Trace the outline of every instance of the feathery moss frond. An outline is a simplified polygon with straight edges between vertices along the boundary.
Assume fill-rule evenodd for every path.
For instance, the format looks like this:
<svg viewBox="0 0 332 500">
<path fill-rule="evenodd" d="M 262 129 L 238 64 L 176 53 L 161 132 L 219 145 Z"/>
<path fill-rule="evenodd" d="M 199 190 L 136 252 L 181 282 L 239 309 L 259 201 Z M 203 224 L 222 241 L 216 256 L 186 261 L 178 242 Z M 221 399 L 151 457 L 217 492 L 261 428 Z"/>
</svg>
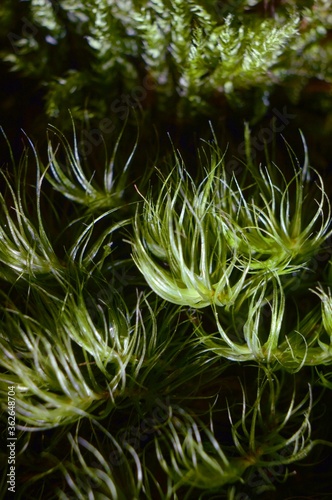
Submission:
<svg viewBox="0 0 332 500">
<path fill-rule="evenodd" d="M 258 115 L 261 108 L 266 109 L 269 96 L 277 85 L 286 81 L 293 76 L 297 84 L 303 85 L 300 81 L 313 76 L 318 72 L 322 79 L 330 77 L 328 69 L 331 56 L 328 45 L 326 23 L 328 7 L 320 2 L 312 9 L 295 3 L 275 5 L 276 15 L 268 16 L 254 7 L 256 2 L 239 1 L 229 3 L 210 1 L 123 0 L 116 2 L 101 0 L 90 0 L 88 4 L 81 1 L 67 0 L 51 5 L 45 0 L 31 1 L 24 12 L 30 21 L 28 36 L 12 35 L 10 48 L 3 49 L 3 58 L 16 70 L 31 78 L 39 78 L 46 88 L 46 106 L 49 116 L 57 117 L 63 109 L 71 108 L 78 119 L 84 116 L 81 103 L 88 99 L 90 113 L 101 119 L 109 112 L 109 105 L 122 115 L 128 104 L 145 99 L 151 89 L 158 95 L 158 111 L 165 112 L 175 101 L 177 114 L 184 116 L 185 111 L 193 113 L 211 111 L 214 100 L 224 97 L 240 110 L 246 97 L 240 94 L 247 89 L 253 89 L 257 95 L 253 102 L 254 114 Z M 142 68 L 145 75 L 151 75 L 152 84 L 142 85 Z M 74 66 L 67 63 L 70 48 L 78 64 Z M 320 64 L 317 52 L 324 50 L 324 59 Z M 54 59 L 55 46 L 59 57 Z"/>
</svg>

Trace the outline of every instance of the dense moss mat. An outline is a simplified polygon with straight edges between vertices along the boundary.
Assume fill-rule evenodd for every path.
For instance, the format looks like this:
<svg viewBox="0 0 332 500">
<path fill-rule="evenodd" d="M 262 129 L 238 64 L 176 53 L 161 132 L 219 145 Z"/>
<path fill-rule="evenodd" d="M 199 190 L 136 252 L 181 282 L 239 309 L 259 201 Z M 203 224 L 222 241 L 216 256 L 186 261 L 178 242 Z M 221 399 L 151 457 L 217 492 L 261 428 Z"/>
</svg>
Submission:
<svg viewBox="0 0 332 500">
<path fill-rule="evenodd" d="M 281 2 L 149 1 L 6 1 L 1 2 L 0 124 L 2 128 L 0 143 L 0 365 L 2 498 L 42 499 L 227 499 L 231 500 L 331 498 L 331 368 L 332 311 L 331 228 L 331 2 L 321 1 Z"/>
</svg>

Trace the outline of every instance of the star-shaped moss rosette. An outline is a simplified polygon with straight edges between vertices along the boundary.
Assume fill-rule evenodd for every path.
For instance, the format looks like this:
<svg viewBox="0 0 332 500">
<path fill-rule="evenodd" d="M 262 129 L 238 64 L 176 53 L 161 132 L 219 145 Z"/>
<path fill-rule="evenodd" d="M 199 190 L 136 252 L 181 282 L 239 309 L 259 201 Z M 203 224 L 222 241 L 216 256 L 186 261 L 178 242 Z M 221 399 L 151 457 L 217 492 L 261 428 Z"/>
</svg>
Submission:
<svg viewBox="0 0 332 500">
<path fill-rule="evenodd" d="M 317 292 L 322 300 L 321 304 L 314 304 L 309 312 L 302 314 L 297 310 L 296 302 L 292 301 L 291 297 L 286 298 L 280 279 L 276 278 L 269 282 L 262 282 L 252 296 L 242 303 L 240 307 L 232 306 L 227 317 L 213 308 L 215 321 L 217 326 L 217 332 L 212 334 L 208 333 L 202 324 L 194 330 L 209 351 L 233 361 L 248 361 L 253 360 L 261 364 L 273 365 L 275 369 L 282 368 L 292 372 L 298 371 L 304 366 L 328 365 L 332 363 L 332 336 L 331 321 L 327 311 L 331 308 L 331 296 L 321 290 Z"/>
<path fill-rule="evenodd" d="M 126 120 L 117 138 L 110 158 L 105 158 L 105 164 L 101 170 L 103 174 L 102 179 L 98 179 L 98 172 L 89 170 L 89 163 L 80 149 L 75 129 L 73 122 L 73 145 L 71 145 L 64 134 L 54 127 L 50 126 L 48 138 L 48 152 L 49 164 L 46 176 L 53 188 L 61 193 L 67 198 L 85 207 L 88 212 L 103 211 L 124 205 L 123 197 L 128 179 L 128 169 L 133 159 L 137 144 L 137 137 L 127 158 L 119 160 L 119 147 L 126 125 Z M 96 130 L 100 143 L 103 139 L 100 131 Z"/>
<path fill-rule="evenodd" d="M 11 174 L 1 169 L 0 176 L 5 188 L 0 196 L 0 277 L 10 283 L 20 278 L 26 279 L 30 282 L 35 281 L 39 275 L 51 275 L 57 280 L 62 280 L 64 276 L 64 267 L 56 254 L 46 230 L 41 208 L 43 177 L 41 173 L 41 165 L 35 149 L 29 140 L 31 148 L 26 148 L 20 162 L 16 166 L 9 143 L 9 149 L 12 159 Z M 30 160 L 31 154 L 35 165 L 35 196 L 32 202 L 27 195 L 28 187 L 28 171 L 31 166 Z M 53 210 L 52 204 L 49 203 L 49 212 Z M 5 133 L 0 129 L 6 140 Z"/>
<path fill-rule="evenodd" d="M 279 275 L 297 270 L 319 251 L 324 242 L 331 234 L 331 209 L 330 204 L 321 175 L 310 166 L 307 147 L 303 134 L 300 132 L 305 153 L 302 167 L 291 147 L 286 143 L 290 163 L 287 169 L 294 174 L 288 179 L 278 166 L 267 159 L 267 165 L 263 167 L 252 162 L 250 148 L 250 131 L 246 125 L 245 132 L 245 138 L 247 163 L 246 167 L 250 172 L 254 185 L 247 185 L 244 193 L 239 188 L 238 208 L 236 214 L 237 221 L 243 232 L 243 238 L 241 250 L 247 257 L 251 256 L 250 271 L 260 273 L 265 270 Z M 313 177 L 317 178 L 315 182 L 310 181 Z"/>
<path fill-rule="evenodd" d="M 291 168 L 295 173 L 289 182 L 275 165 L 268 161 L 265 168 L 253 164 L 248 150 L 247 165 L 243 167 L 242 179 L 227 173 L 224 157 L 216 146 L 210 146 L 208 163 L 201 166 L 205 176 L 200 183 L 195 183 L 183 165 L 180 155 L 175 154 L 175 167 L 167 177 L 162 177 L 158 196 L 154 199 L 152 190 L 143 196 L 142 209 L 138 209 L 135 220 L 135 236 L 133 242 L 133 258 L 150 286 L 158 295 L 171 302 L 196 308 L 202 308 L 212 304 L 229 308 L 235 303 L 246 299 L 256 292 L 262 280 L 270 279 L 275 275 L 293 275 L 304 268 L 331 234 L 330 206 L 321 177 L 316 173 L 318 180 L 315 185 L 310 182 L 310 170 L 307 157 L 302 168 L 291 160 Z M 311 199 L 309 195 L 311 189 L 318 191 Z M 248 149 L 251 140 L 247 132 L 246 143 Z"/>
<path fill-rule="evenodd" d="M 0 383 L 1 401 L 5 400 L 8 383 L 18 387 L 16 402 L 16 417 L 19 425 L 26 430 L 47 429 L 75 422 L 85 417 L 103 419 L 119 405 L 133 404 L 132 393 L 143 391 L 144 385 L 155 367 L 157 372 L 162 359 L 164 363 L 164 376 L 160 381 L 177 386 L 179 382 L 166 374 L 176 355 L 172 349 L 167 356 L 163 356 L 178 328 L 181 330 L 178 306 L 168 311 L 168 321 L 157 324 L 158 310 L 163 310 L 163 304 L 154 302 L 150 305 L 146 297 L 139 294 L 135 309 L 130 312 L 116 290 L 109 290 L 109 299 L 102 305 L 81 286 L 76 290 L 69 286 L 60 298 L 45 292 L 42 288 L 32 291 L 26 305 L 26 312 L 20 310 L 6 297 L 6 306 L 1 307 L 0 333 Z M 190 344 L 190 334 L 186 339 Z M 181 340 L 183 348 L 187 344 Z"/>
<path fill-rule="evenodd" d="M 109 181 L 109 192 L 91 192 L 92 186 L 84 176 L 75 147 L 71 150 L 69 143 L 65 142 L 65 154 L 72 172 L 67 175 L 76 177 L 77 186 L 61 171 L 54 151 L 52 170 L 57 173 L 60 186 L 48 174 L 48 170 L 43 164 L 32 142 L 28 138 L 28 144 L 17 166 L 8 142 L 8 146 L 12 159 L 11 169 L 1 170 L 0 176 L 3 181 L 4 190 L 0 194 L 0 278 L 8 283 L 23 282 L 35 287 L 55 285 L 65 286 L 71 276 L 75 281 L 77 271 L 83 275 L 101 267 L 113 250 L 113 236 L 115 231 L 128 224 L 130 220 L 117 215 L 121 209 L 125 171 L 115 189 L 113 181 L 112 164 L 105 172 L 105 184 Z M 63 199 L 54 201 L 55 192 L 47 183 L 46 176 L 51 182 L 52 186 L 64 196 L 87 206 L 87 213 L 82 213 L 69 206 L 70 215 L 61 212 L 62 224 L 59 224 L 59 215 L 56 211 L 63 207 Z M 117 203 L 110 201 L 114 193 L 118 193 Z M 76 198 L 70 188 L 76 192 Z M 60 135 L 61 139 L 65 141 L 64 137 Z"/>
<path fill-rule="evenodd" d="M 71 453 L 60 461 L 51 446 L 45 454 L 59 477 L 59 498 L 65 498 L 71 493 L 82 499 L 94 495 L 102 494 L 107 497 L 122 500 L 144 496 L 150 499 L 171 500 L 179 498 L 187 499 L 210 495 L 218 495 L 223 498 L 235 498 L 246 484 L 252 495 L 274 488 L 288 477 L 288 465 L 302 461 L 316 445 L 330 443 L 312 438 L 310 420 L 314 404 L 311 385 L 302 387 L 292 375 L 283 373 L 273 374 L 266 370 L 252 366 L 249 371 L 250 381 L 247 385 L 238 384 L 242 390 L 242 401 L 231 404 L 225 403 L 224 417 L 217 411 L 201 417 L 179 405 L 169 402 L 163 406 L 163 419 L 148 417 L 154 428 L 150 430 L 152 440 L 143 448 L 137 447 L 133 438 L 121 442 L 110 427 L 95 419 L 91 419 L 89 433 L 84 432 L 84 427 L 78 424 L 62 438 L 70 443 Z M 38 471 L 36 487 L 49 476 Z"/>
<path fill-rule="evenodd" d="M 247 270 L 239 269 L 238 252 L 232 245 L 235 238 L 232 224 L 219 208 L 215 206 L 209 196 L 209 189 L 213 178 L 212 173 L 203 185 L 203 192 L 199 189 L 194 191 L 193 196 L 189 196 L 190 178 L 174 179 L 170 175 L 165 181 L 155 205 L 151 199 L 144 200 L 142 217 L 138 211 L 135 221 L 135 236 L 133 258 L 150 286 L 158 295 L 173 303 L 199 308 L 215 303 L 225 305 L 233 303 L 246 286 Z"/>
<path fill-rule="evenodd" d="M 279 471 L 279 481 L 288 476 L 287 465 L 305 458 L 312 448 L 320 442 L 311 439 L 310 415 L 312 408 L 312 390 L 310 386 L 306 395 L 299 401 L 295 391 L 296 383 L 283 375 L 266 372 L 258 368 L 256 399 L 253 401 L 248 389 L 243 387 L 243 404 L 239 407 L 229 408 L 229 420 L 233 446 L 221 444 L 226 430 L 216 438 L 215 429 L 218 425 L 218 416 L 211 417 L 210 428 L 181 408 L 174 408 L 169 420 L 155 440 L 157 456 L 162 467 L 170 478 L 168 494 L 165 498 L 170 499 L 185 486 L 183 498 L 189 499 L 194 491 L 203 491 L 211 495 L 224 492 L 230 485 L 234 495 L 227 498 L 236 498 L 235 493 L 240 486 L 248 481 L 253 493 L 273 488 L 273 483 L 277 480 Z M 249 482 L 250 475 L 264 468 L 271 474 L 262 474 L 260 482 Z M 277 472 L 272 470 L 276 465 L 280 466 Z M 292 393 L 292 381 L 295 387 Z"/>
</svg>

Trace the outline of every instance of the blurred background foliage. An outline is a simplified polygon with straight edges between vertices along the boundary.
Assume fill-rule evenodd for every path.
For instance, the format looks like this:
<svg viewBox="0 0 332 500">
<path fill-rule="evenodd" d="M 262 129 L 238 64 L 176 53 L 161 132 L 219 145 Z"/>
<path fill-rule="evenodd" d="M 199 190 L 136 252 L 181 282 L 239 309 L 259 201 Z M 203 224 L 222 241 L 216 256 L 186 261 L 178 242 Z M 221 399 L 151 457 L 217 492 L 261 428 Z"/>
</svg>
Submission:
<svg viewBox="0 0 332 500">
<path fill-rule="evenodd" d="M 135 164 L 129 172 L 130 200 L 138 199 L 133 184 L 157 163 L 161 166 L 172 148 L 168 133 L 175 148 L 179 148 L 188 168 L 195 173 L 200 138 L 211 140 L 210 120 L 222 148 L 228 147 L 228 156 L 238 158 L 231 166 L 235 171 L 245 158 L 243 145 L 244 121 L 250 124 L 254 159 L 258 161 L 265 155 L 264 141 L 274 148 L 274 158 L 279 166 L 288 155 L 283 140 L 273 129 L 283 134 L 301 160 L 303 149 L 299 128 L 303 131 L 308 146 L 310 162 L 323 176 L 327 190 L 331 194 L 332 155 L 330 145 L 332 129 L 332 1 L 187 0 L 85 0 L 2 0 L 0 7 L 0 122 L 12 147 L 13 155 L 17 160 L 28 142 L 21 129 L 31 138 L 43 160 L 47 163 L 47 126 L 51 123 L 73 143 L 73 122 L 76 128 L 79 151 L 98 180 L 98 169 L 117 142 L 119 131 L 125 126 L 124 134 L 119 146 L 118 157 L 127 159 L 136 143 Z M 225 401 L 236 408 L 241 420 L 242 381 L 254 401 L 253 367 L 233 364 L 224 377 L 219 366 L 203 384 L 201 377 L 188 375 L 188 380 L 177 389 L 176 404 L 186 402 L 194 413 L 209 421 L 210 403 L 219 394 L 214 406 L 219 419 L 215 429 L 223 444 L 231 449 L 232 444 Z M 76 429 L 54 429 L 23 436 L 18 475 L 27 486 L 22 498 L 37 498 L 40 478 L 54 468 L 47 491 L 59 486 L 72 493 L 63 477 L 59 464 L 63 460 L 70 470 L 74 452 L 79 455 L 78 446 L 69 445 L 68 432 Z M 260 468 L 233 500 L 305 498 L 328 498 L 332 466 L 329 448 L 316 448 L 307 459 L 291 467 L 289 479 L 284 483 L 272 480 L 277 491 L 254 490 L 270 470 Z M 87 278 L 91 298 L 101 284 L 105 287 L 105 275 L 116 282 L 110 271 L 119 261 L 126 274 L 125 298 L 135 299 L 131 278 L 135 286 L 143 288 L 143 281 L 130 261 L 130 248 L 115 234 L 113 252 L 102 259 L 101 272 L 95 270 L 96 281 L 91 284 Z M 53 192 L 51 211 L 45 197 L 41 202 L 48 232 L 54 239 L 73 218 L 82 216 L 82 211 Z M 331 392 L 315 385 L 314 400 L 319 402 L 312 409 L 313 437 L 331 439 Z M 118 432 L 125 421 L 135 429 L 150 414 L 155 401 L 147 395 L 142 415 L 134 411 L 142 408 L 140 397 L 134 392 L 135 410 L 130 406 L 121 406 L 112 421 Z M 320 378 L 306 367 L 296 381 L 300 400 L 307 394 L 307 380 Z M 100 438 L 87 421 L 80 425 L 80 435 L 92 442 L 101 451 Z M 35 166 L 26 187 L 30 220 L 37 220 L 33 211 Z M 1 166 L 8 165 L 9 148 L 1 139 Z M 128 499 L 130 489 L 125 469 L 120 480 Z M 77 481 L 84 481 L 85 468 L 76 467 Z M 98 239 L 108 225 L 102 220 L 96 231 Z M 181 375 L 189 369 L 174 361 Z M 131 207 L 122 208 L 121 216 L 132 214 Z M 69 229 L 68 241 L 74 241 L 77 233 Z M 15 299 L 24 309 L 25 294 Z M 168 376 L 175 372 L 172 353 Z M 55 249 L 63 257 L 66 252 L 55 243 Z M 290 383 L 284 398 L 291 398 L 292 388 Z M 156 461 L 154 454 L 148 465 L 153 470 Z M 2 284 L 2 291 L 11 290 L 11 284 Z M 162 382 L 164 374 L 160 368 L 158 373 Z M 21 295 L 30 288 L 22 286 Z M 153 387 L 152 375 L 148 382 Z"/>
<path fill-rule="evenodd" d="M 213 1 L 123 0 L 115 2 L 108 0 L 77 1 L 73 0 L 4 0 L 0 5 L 1 27 L 1 87 L 0 114 L 8 135 L 17 136 L 20 127 L 40 141 L 48 121 L 66 133 L 72 128 L 68 108 L 80 129 L 99 129 L 101 120 L 109 118 L 115 126 L 122 121 L 130 108 L 140 109 L 143 117 L 141 130 L 147 141 L 154 125 L 163 141 L 165 131 L 170 132 L 174 141 L 187 146 L 189 142 L 208 133 L 208 120 L 212 120 L 220 137 L 231 144 L 242 137 L 244 120 L 259 128 L 270 122 L 275 107 L 281 111 L 286 106 L 288 112 L 295 116 L 287 130 L 288 137 L 300 127 L 308 139 L 310 153 L 316 156 L 316 167 L 330 169 L 331 155 L 326 147 L 326 140 L 332 129 L 331 103 L 332 99 L 332 21 L 331 2 L 323 0 L 311 1 L 271 1 L 239 0 Z"/>
</svg>

